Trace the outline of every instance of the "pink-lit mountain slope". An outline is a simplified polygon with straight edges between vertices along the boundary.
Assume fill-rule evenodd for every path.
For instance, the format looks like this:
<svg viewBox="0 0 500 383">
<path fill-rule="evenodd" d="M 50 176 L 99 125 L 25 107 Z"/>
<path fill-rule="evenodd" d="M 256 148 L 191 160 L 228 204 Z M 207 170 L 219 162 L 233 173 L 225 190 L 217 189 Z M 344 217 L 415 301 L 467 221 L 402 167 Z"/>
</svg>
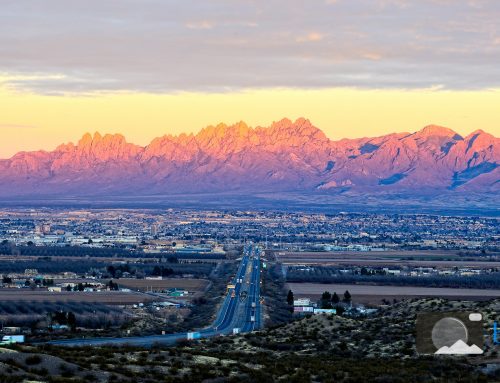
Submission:
<svg viewBox="0 0 500 383">
<path fill-rule="evenodd" d="M 154 139 L 149 145 L 143 147 L 129 143 L 120 135 L 85 134 L 77 144 L 64 144 L 52 151 L 21 152 L 9 159 L 0 160 L 0 196 L 71 195 L 128 195 L 229 192 L 246 194 L 259 192 L 286 191 L 325 193 L 337 193 L 349 190 L 361 193 L 398 192 L 409 194 L 434 194 L 448 191 L 463 192 L 495 193 L 500 190 L 500 139 L 480 130 L 463 137 L 448 128 L 430 125 L 415 133 L 399 133 L 373 138 L 347 139 L 331 141 L 305 118 L 294 122 L 284 119 L 267 127 L 250 128 L 243 122 L 230 126 L 222 124 L 205 128 L 195 135 L 165 136 Z"/>
</svg>

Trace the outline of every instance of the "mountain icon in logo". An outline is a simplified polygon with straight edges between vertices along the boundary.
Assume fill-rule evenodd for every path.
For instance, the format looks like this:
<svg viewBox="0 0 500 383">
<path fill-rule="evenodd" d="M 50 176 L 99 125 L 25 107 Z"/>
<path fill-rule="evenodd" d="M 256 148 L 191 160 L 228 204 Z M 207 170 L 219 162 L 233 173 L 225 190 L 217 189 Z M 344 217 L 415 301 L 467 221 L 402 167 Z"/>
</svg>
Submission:
<svg viewBox="0 0 500 383">
<path fill-rule="evenodd" d="M 421 312 L 417 313 L 416 329 L 416 343 L 418 354 L 467 355 L 479 355 L 483 354 L 484 342 L 483 317 L 481 313 L 464 311 L 445 311 L 441 312 Z"/>
<path fill-rule="evenodd" d="M 438 349 L 435 353 L 436 354 L 458 355 L 479 354 L 483 354 L 483 350 L 474 344 L 470 346 L 463 341 L 458 339 L 451 347 L 444 346 Z"/>
</svg>

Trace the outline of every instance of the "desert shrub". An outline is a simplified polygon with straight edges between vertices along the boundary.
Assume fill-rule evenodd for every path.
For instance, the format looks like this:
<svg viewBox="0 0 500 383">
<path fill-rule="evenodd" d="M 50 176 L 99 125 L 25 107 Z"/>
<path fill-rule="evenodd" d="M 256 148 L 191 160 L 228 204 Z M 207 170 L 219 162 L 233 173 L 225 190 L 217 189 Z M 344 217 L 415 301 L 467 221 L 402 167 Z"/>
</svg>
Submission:
<svg viewBox="0 0 500 383">
<path fill-rule="evenodd" d="M 25 363 L 28 365 L 35 365 L 41 363 L 42 360 L 40 356 L 38 355 L 32 355 L 27 357 L 26 356 Z"/>
</svg>

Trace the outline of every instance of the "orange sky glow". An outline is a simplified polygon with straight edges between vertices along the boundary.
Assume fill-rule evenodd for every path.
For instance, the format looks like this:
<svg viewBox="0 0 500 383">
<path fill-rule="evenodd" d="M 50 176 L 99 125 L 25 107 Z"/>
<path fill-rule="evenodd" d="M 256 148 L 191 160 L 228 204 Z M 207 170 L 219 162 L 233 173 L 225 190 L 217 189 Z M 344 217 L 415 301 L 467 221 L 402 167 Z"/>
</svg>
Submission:
<svg viewBox="0 0 500 383">
<path fill-rule="evenodd" d="M 0 103 L 2 111 L 0 115 L 0 157 L 6 158 L 21 150 L 52 150 L 59 144 L 71 141 L 76 142 L 86 132 L 123 133 L 128 141 L 143 145 L 147 144 L 152 138 L 166 134 L 194 133 L 206 126 L 222 122 L 230 124 L 243 120 L 251 126 L 265 126 L 286 116 L 293 120 L 302 116 L 309 119 L 332 139 L 376 136 L 394 132 L 414 132 L 431 123 L 450 127 L 464 136 L 478 128 L 500 137 L 500 115 L 497 110 L 500 103 L 500 90 L 476 91 L 406 90 L 364 90 L 344 88 L 310 90 L 288 89 L 268 89 L 222 93 L 196 93 L 156 94 L 126 92 L 88 95 L 54 96 L 12 91 L 7 89 L 0 90 Z"/>
</svg>

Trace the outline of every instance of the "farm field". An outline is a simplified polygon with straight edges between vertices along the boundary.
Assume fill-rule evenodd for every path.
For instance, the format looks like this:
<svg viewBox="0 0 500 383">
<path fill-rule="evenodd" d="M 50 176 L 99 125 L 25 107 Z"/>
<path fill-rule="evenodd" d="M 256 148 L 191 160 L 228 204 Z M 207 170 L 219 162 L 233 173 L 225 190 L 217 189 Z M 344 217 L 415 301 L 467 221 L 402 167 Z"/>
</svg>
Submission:
<svg viewBox="0 0 500 383">
<path fill-rule="evenodd" d="M 304 283 L 287 283 L 287 288 L 292 290 L 295 296 L 300 297 L 304 297 L 319 298 L 323 292 L 328 291 L 332 293 L 335 292 L 341 296 L 347 289 L 352 296 L 354 301 L 358 303 L 380 303 L 380 299 L 397 299 L 423 297 L 440 297 L 453 299 L 476 300 L 483 300 L 496 298 L 500 297 L 500 289 L 495 290 L 491 289 L 465 289 L 443 288 L 412 287 L 410 286 L 381 286 L 367 285 L 345 284 L 326 284 Z"/>
<path fill-rule="evenodd" d="M 370 258 L 398 258 L 398 259 L 410 257 L 415 257 L 422 258 L 420 257 L 443 258 L 460 257 L 458 250 L 389 250 L 385 251 L 334 251 L 316 252 L 312 251 L 308 252 L 288 251 L 282 252 L 278 255 L 280 259 L 284 259 L 303 258 L 308 259 L 309 257 L 318 258 L 329 258 L 333 257 L 338 258 L 349 258 L 353 256 L 360 256 Z"/>
<path fill-rule="evenodd" d="M 126 313 L 121 307 L 102 303 L 75 301 L 51 301 L 45 300 L 41 301 L 10 300 L 0 301 L 0 320 L 4 326 L 21 326 L 42 329 L 48 327 L 47 316 L 49 313 L 62 312 L 67 311 L 75 314 L 78 325 L 88 328 L 100 328 L 108 323 L 112 323 L 115 325 L 121 325 L 130 318 L 130 314 Z"/>
<path fill-rule="evenodd" d="M 373 266 L 407 266 L 438 267 L 451 267 L 449 266 L 483 268 L 488 269 L 494 267 L 500 267 L 500 261 L 447 261 L 425 260 L 409 260 L 387 259 L 361 258 L 343 258 L 339 259 L 335 258 L 331 258 L 326 260 L 312 258 L 307 260 L 293 261 L 282 261 L 283 264 L 288 265 L 327 265 L 331 266 L 338 265 Z"/>
<path fill-rule="evenodd" d="M 140 263 L 138 264 L 145 263 L 156 264 L 157 260 L 163 257 L 170 256 L 175 256 L 180 260 L 205 262 L 216 263 L 225 262 L 225 259 L 211 258 L 201 256 L 195 259 L 188 258 L 182 254 L 159 254 L 155 256 L 151 256 L 154 254 L 148 254 L 148 257 L 140 256 L 119 256 L 107 257 L 85 256 L 48 255 L 48 257 L 59 260 L 74 261 L 91 260 L 107 264 L 132 263 L 130 264 Z M 41 256 L 25 255 L 18 254 L 12 255 L 0 254 L 0 261 L 37 261 Z"/>
<path fill-rule="evenodd" d="M 295 265 L 299 264 L 312 265 L 347 265 L 370 266 L 389 266 L 393 265 L 404 266 L 424 266 L 445 267 L 450 266 L 483 268 L 500 267 L 500 261 L 492 260 L 486 257 L 470 260 L 471 256 L 463 257 L 459 256 L 456 251 L 448 251 L 439 250 L 435 251 L 400 251 L 370 252 L 286 252 L 283 254 L 276 254 L 277 260 L 286 265 Z"/>
<path fill-rule="evenodd" d="M 50 292 L 46 290 L 16 289 L 0 289 L 0 301 L 12 301 L 41 302 L 45 301 L 52 302 L 94 302 L 112 305 L 132 304 L 156 300 L 157 298 L 140 293 L 131 293 L 116 291 L 90 292 Z"/>
<path fill-rule="evenodd" d="M 205 279 L 185 278 L 165 278 L 160 280 L 154 279 L 121 278 L 119 279 L 113 279 L 113 282 L 118 284 L 119 287 L 128 288 L 139 291 L 161 290 L 165 289 L 174 288 L 185 289 L 192 292 L 201 292 L 205 290 L 209 283 L 209 281 Z M 55 283 L 103 283 L 105 284 L 109 283 L 110 279 L 56 279 Z"/>
<path fill-rule="evenodd" d="M 209 281 L 205 279 L 172 278 L 159 280 L 151 279 L 129 279 L 122 278 L 114 280 L 119 286 L 141 291 L 165 289 L 174 288 L 186 289 L 191 292 L 202 292 L 207 288 Z M 105 283 L 109 282 L 109 280 L 101 280 Z"/>
</svg>

